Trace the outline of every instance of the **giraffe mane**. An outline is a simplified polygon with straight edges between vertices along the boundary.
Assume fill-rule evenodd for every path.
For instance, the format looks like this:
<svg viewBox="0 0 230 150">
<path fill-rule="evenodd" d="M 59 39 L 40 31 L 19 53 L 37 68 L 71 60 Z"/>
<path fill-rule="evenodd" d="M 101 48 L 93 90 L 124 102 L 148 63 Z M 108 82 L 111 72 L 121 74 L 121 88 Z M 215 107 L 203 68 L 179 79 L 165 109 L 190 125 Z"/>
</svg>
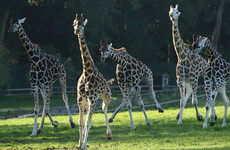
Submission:
<svg viewBox="0 0 230 150">
<path fill-rule="evenodd" d="M 124 51 L 122 50 L 126 51 L 126 48 L 122 47 L 118 49 L 116 49 L 112 47 L 112 50 L 117 51 Z"/>
<path fill-rule="evenodd" d="M 39 49 L 41 49 L 39 45 L 35 43 L 32 44 Z"/>
</svg>

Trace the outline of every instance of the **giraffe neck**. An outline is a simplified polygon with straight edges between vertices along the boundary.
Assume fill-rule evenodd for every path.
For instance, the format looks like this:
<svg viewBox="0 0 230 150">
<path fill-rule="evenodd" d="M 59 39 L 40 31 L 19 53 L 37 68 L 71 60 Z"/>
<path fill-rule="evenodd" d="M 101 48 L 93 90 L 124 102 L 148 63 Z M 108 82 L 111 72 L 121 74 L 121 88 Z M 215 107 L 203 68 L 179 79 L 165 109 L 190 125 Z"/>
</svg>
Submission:
<svg viewBox="0 0 230 150">
<path fill-rule="evenodd" d="M 89 51 L 88 47 L 86 43 L 84 34 L 82 35 L 79 34 L 78 36 L 80 49 L 81 53 L 82 62 L 83 68 L 83 72 L 87 71 L 86 72 L 88 71 L 86 70 L 92 70 L 93 66 L 94 66 L 94 62 Z"/>
<path fill-rule="evenodd" d="M 22 44 L 24 47 L 30 59 L 30 61 L 34 62 L 34 58 L 35 58 L 34 56 L 39 53 L 40 50 L 37 49 L 30 40 L 24 30 L 22 26 L 21 25 L 19 31 L 18 29 L 18 34 Z"/>
<path fill-rule="evenodd" d="M 206 45 L 206 49 L 208 56 L 208 60 L 211 61 L 215 60 L 218 56 L 219 58 L 219 54 L 218 53 L 213 46 L 209 40 L 208 43 Z"/>
<path fill-rule="evenodd" d="M 118 50 L 120 51 L 111 50 L 111 52 L 109 56 L 110 58 L 118 64 L 119 64 L 123 65 L 126 61 L 127 55 L 129 55 L 126 50 Z"/>
<path fill-rule="evenodd" d="M 180 35 L 178 23 L 178 20 L 174 21 L 172 21 L 172 32 L 173 40 L 174 48 L 176 52 L 178 59 L 183 59 L 182 57 L 184 56 L 181 56 L 186 54 L 186 50 L 188 47 L 183 41 L 183 40 Z"/>
</svg>

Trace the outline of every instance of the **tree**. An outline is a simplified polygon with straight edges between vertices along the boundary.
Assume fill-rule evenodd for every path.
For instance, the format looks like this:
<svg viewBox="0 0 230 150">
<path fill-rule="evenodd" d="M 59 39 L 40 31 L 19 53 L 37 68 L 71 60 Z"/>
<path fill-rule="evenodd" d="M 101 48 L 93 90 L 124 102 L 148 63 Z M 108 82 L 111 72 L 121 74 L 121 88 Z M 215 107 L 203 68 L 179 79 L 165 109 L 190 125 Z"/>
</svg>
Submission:
<svg viewBox="0 0 230 150">
<path fill-rule="evenodd" d="M 220 35 L 220 33 L 222 22 L 223 13 L 225 4 L 225 0 L 221 0 L 221 1 L 218 8 L 217 15 L 216 23 L 213 31 L 212 37 L 211 41 L 212 39 L 212 43 L 215 49 L 217 50 L 218 48 L 218 42 Z"/>
</svg>

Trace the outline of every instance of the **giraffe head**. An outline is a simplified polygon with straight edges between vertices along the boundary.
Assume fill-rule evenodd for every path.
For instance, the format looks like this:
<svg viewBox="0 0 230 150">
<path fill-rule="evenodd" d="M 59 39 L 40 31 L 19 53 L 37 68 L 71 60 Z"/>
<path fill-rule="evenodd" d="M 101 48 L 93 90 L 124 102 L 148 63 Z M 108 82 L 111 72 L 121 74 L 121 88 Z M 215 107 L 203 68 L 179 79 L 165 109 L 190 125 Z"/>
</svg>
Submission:
<svg viewBox="0 0 230 150">
<path fill-rule="evenodd" d="M 74 34 L 77 35 L 83 35 L 84 33 L 84 28 L 88 21 L 87 19 L 83 20 L 83 15 L 82 13 L 80 18 L 79 18 L 77 13 L 74 22 L 73 20 Z"/>
<path fill-rule="evenodd" d="M 101 62 L 104 62 L 107 57 L 109 57 L 110 54 L 112 50 L 112 44 L 111 42 L 109 46 L 107 41 L 102 41 L 101 39 L 100 43 L 100 47 L 101 46 L 99 50 L 101 53 Z"/>
<path fill-rule="evenodd" d="M 20 28 L 22 23 L 24 22 L 26 18 L 19 19 L 17 20 L 13 18 L 12 18 L 10 22 L 10 29 L 9 27 L 8 32 L 18 32 Z"/>
<path fill-rule="evenodd" d="M 174 9 L 172 5 L 170 5 L 170 7 L 169 16 L 171 21 L 177 21 L 181 13 L 181 12 L 178 11 L 178 6 L 179 6 L 177 3 Z"/>
<path fill-rule="evenodd" d="M 209 39 L 206 37 L 202 37 L 199 35 L 193 35 L 193 43 L 192 44 L 193 54 L 198 54 L 207 46 Z"/>
</svg>

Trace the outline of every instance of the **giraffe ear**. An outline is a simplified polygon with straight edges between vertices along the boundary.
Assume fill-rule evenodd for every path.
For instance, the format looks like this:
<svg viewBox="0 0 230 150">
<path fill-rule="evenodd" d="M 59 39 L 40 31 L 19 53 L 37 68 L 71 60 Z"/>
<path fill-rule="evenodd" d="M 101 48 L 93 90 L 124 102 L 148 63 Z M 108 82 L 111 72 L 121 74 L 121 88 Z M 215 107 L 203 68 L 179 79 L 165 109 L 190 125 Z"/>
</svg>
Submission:
<svg viewBox="0 0 230 150">
<path fill-rule="evenodd" d="M 175 8 L 178 8 L 179 4 L 176 4 Z"/>
<path fill-rule="evenodd" d="M 20 24 L 24 23 L 25 19 L 26 21 L 26 16 L 25 18 L 19 19 L 18 20 L 19 25 Z"/>
<path fill-rule="evenodd" d="M 87 23 L 88 21 L 86 18 L 85 21 L 83 23 L 84 27 Z"/>
<path fill-rule="evenodd" d="M 116 79 L 112 78 L 105 83 L 109 84 L 109 86 L 112 86 L 115 80 Z"/>
<path fill-rule="evenodd" d="M 110 43 L 109 47 L 108 45 L 108 50 L 110 50 L 112 46 L 112 43 Z"/>
</svg>

